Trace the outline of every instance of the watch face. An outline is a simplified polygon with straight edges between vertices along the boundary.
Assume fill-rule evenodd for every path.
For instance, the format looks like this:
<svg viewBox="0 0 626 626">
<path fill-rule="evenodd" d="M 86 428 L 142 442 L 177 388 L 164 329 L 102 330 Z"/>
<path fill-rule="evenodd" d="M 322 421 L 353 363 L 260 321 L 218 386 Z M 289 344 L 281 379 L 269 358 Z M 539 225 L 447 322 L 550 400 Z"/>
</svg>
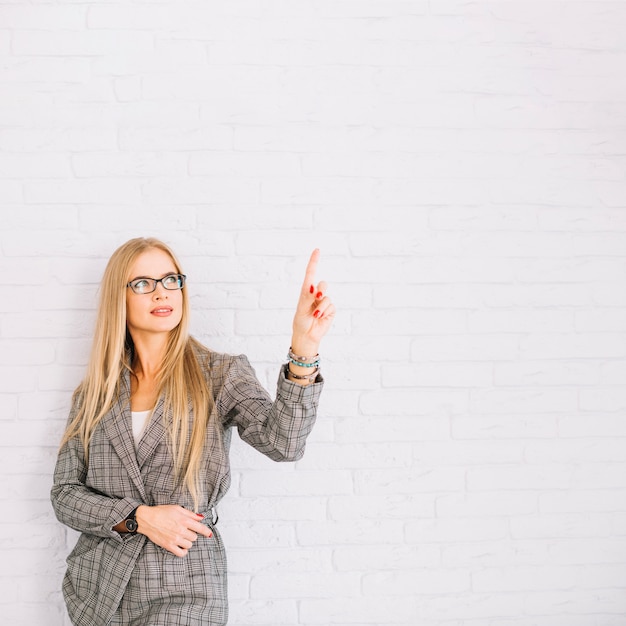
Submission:
<svg viewBox="0 0 626 626">
<path fill-rule="evenodd" d="M 138 525 L 135 519 L 126 519 L 125 522 L 126 529 L 130 532 L 135 532 L 137 529 Z"/>
</svg>

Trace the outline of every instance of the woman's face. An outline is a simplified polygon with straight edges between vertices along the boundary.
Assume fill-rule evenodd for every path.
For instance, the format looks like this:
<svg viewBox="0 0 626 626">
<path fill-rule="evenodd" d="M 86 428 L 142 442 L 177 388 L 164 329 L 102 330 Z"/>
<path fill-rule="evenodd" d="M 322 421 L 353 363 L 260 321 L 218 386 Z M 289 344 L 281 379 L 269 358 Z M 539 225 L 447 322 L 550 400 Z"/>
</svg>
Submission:
<svg viewBox="0 0 626 626">
<path fill-rule="evenodd" d="M 136 294 L 129 286 L 126 293 L 127 315 L 127 326 L 133 338 L 139 333 L 167 333 L 176 327 L 181 321 L 183 309 L 183 298 L 181 289 L 166 289 L 160 281 L 152 293 Z M 141 278 L 161 279 L 165 276 L 178 273 L 175 264 L 169 255 L 161 249 L 152 248 L 139 255 L 131 267 L 128 278 L 129 282 Z"/>
</svg>

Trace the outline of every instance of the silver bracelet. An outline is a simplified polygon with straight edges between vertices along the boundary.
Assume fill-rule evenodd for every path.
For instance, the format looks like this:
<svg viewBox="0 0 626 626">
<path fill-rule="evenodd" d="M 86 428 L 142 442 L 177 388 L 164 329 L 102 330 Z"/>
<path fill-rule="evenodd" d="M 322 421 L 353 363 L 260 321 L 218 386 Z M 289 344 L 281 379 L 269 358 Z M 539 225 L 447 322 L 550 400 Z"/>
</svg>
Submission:
<svg viewBox="0 0 626 626">
<path fill-rule="evenodd" d="M 319 362 L 320 360 L 319 353 L 313 357 L 303 356 L 299 356 L 294 353 L 290 346 L 288 354 L 288 358 L 294 362 L 309 363 Z"/>
</svg>

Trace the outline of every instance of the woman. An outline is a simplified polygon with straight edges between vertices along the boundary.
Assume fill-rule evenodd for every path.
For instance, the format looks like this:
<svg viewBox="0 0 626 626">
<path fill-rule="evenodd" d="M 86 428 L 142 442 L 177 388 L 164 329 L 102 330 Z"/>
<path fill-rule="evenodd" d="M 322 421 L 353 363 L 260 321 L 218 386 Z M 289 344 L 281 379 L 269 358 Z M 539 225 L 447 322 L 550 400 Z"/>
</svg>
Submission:
<svg viewBox="0 0 626 626">
<path fill-rule="evenodd" d="M 216 527 L 216 506 L 230 485 L 228 450 L 233 426 L 243 440 L 276 461 L 293 461 L 302 457 L 306 439 L 313 426 L 323 381 L 319 371 L 318 345 L 334 319 L 335 307 L 326 294 L 326 283 L 313 280 L 320 252 L 315 249 L 309 261 L 294 318 L 288 362 L 281 368 L 274 402 L 258 381 L 246 357 L 220 354 L 208 350 L 188 334 L 189 304 L 183 271 L 173 252 L 160 240 L 139 238 L 128 241 L 111 256 L 102 281 L 96 329 L 86 377 L 74 394 L 67 428 L 61 443 L 51 495 L 57 519 L 82 533 L 69 558 L 62 590 L 73 625 L 216 626 L 226 624 L 228 617 L 225 550 Z"/>
</svg>

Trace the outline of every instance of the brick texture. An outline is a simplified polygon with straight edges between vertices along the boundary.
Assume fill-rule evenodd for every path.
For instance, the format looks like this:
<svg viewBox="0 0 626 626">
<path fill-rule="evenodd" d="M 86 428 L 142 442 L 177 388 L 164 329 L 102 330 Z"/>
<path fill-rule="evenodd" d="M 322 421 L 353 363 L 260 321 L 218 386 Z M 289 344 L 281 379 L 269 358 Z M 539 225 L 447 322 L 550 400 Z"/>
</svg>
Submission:
<svg viewBox="0 0 626 626">
<path fill-rule="evenodd" d="M 94 323 L 98 283 L 109 254 L 128 237 L 154 234 L 174 246 L 189 276 L 194 334 L 215 350 L 247 354 L 271 393 L 288 345 L 292 312 L 309 251 L 321 247 L 320 277 L 328 280 L 340 314 L 322 347 L 327 385 L 305 458 L 293 465 L 275 465 L 234 439 L 232 489 L 220 512 L 220 527 L 230 554 L 231 626 L 625 626 L 626 616 L 626 3 L 598 1 L 253 0 L 111 3 L 105 2 L 0 2 L 0 459 L 0 608 L 3 624 L 68 626 L 61 590 L 64 561 L 77 536 L 56 522 L 48 499 L 52 470 L 72 391 L 82 377 Z"/>
</svg>

